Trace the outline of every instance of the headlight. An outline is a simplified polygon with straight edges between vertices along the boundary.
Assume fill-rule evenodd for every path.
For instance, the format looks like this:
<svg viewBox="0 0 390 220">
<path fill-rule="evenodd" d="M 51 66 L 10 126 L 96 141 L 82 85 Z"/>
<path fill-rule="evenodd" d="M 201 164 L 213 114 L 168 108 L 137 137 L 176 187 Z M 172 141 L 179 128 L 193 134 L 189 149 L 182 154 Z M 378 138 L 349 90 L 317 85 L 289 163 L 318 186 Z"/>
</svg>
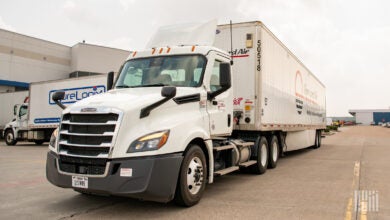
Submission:
<svg viewBox="0 0 390 220">
<path fill-rule="evenodd" d="M 167 142 L 169 135 L 169 130 L 164 130 L 166 131 L 161 131 L 149 134 L 140 138 L 132 143 L 129 148 L 128 147 L 127 153 L 141 152 L 146 151 L 151 151 L 159 149 Z"/>
<path fill-rule="evenodd" d="M 51 147 L 55 148 L 55 145 L 58 134 L 58 128 L 56 128 L 53 132 L 51 136 L 49 144 Z"/>
</svg>

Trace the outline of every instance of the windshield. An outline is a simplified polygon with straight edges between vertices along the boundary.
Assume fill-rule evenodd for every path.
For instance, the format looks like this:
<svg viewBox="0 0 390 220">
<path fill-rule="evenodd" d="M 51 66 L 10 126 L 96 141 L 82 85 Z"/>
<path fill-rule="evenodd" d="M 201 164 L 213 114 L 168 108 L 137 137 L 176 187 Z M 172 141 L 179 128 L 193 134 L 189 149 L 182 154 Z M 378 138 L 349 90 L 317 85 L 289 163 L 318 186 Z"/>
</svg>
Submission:
<svg viewBox="0 0 390 220">
<path fill-rule="evenodd" d="M 130 60 L 126 62 L 122 69 L 119 77 L 116 83 L 116 88 L 132 88 L 137 87 L 160 86 L 194 87 L 197 87 L 201 85 L 202 74 L 206 64 L 206 57 L 199 55 L 183 55 L 181 56 L 175 56 L 153 57 Z"/>
</svg>

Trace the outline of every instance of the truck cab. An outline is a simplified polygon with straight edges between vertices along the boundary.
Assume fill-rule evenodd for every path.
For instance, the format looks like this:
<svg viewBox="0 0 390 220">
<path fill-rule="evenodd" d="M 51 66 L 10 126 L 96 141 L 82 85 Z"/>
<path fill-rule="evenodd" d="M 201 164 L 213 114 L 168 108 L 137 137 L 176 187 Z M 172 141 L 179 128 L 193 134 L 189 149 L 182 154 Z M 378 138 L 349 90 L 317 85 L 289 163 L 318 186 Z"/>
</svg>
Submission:
<svg viewBox="0 0 390 220">
<path fill-rule="evenodd" d="M 54 134 L 50 142 L 47 163 L 47 179 L 55 185 L 74 189 L 79 192 L 128 196 L 148 200 L 167 202 L 175 198 L 180 204 L 189 206 L 198 202 L 207 182 L 212 183 L 214 173 L 213 138 L 227 136 L 233 132 L 233 96 L 231 86 L 231 76 L 230 57 L 226 52 L 210 46 L 177 46 L 157 48 L 132 53 L 122 67 L 113 89 L 104 94 L 87 98 L 74 104 L 63 111 L 59 129 Z M 53 97 L 60 99 L 64 97 Z"/>
<path fill-rule="evenodd" d="M 27 126 L 28 122 L 28 103 L 24 103 L 22 104 L 18 104 L 14 106 L 13 113 L 13 118 L 11 122 L 7 123 L 4 129 L 4 134 L 3 134 L 7 145 L 15 145 L 17 142 L 19 135 L 17 135 L 21 133 L 24 131 L 28 130 Z"/>
<path fill-rule="evenodd" d="M 32 129 L 28 127 L 29 115 L 29 103 L 24 103 L 22 104 L 18 104 L 14 106 L 14 116 L 11 122 L 7 123 L 4 129 L 4 133 L 3 134 L 7 145 L 15 145 L 19 141 L 29 141 L 33 142 L 37 145 L 42 145 L 45 141 L 49 141 L 51 133 L 54 131 L 54 128 Z"/>
</svg>

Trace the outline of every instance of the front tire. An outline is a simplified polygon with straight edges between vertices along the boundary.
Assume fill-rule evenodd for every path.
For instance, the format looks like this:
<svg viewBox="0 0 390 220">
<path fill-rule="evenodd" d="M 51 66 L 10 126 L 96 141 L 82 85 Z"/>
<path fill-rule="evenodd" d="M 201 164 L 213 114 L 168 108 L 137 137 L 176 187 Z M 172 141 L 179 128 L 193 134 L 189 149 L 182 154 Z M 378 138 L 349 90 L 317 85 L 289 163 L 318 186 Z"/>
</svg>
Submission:
<svg viewBox="0 0 390 220">
<path fill-rule="evenodd" d="M 179 176 L 178 184 L 176 188 L 175 199 L 176 204 L 187 207 L 193 206 L 199 202 L 203 194 L 206 185 L 207 175 L 208 171 L 205 156 L 201 148 L 197 145 L 190 145 L 189 149 L 186 153 L 183 160 L 180 171 Z"/>
<path fill-rule="evenodd" d="M 12 130 L 8 129 L 5 134 L 5 141 L 7 145 L 11 146 L 16 144 L 17 143 L 17 139 L 16 141 L 14 134 Z"/>
<path fill-rule="evenodd" d="M 265 137 L 261 137 L 257 144 L 257 159 L 256 157 L 257 163 L 250 167 L 250 171 L 255 174 L 262 174 L 266 172 L 268 164 L 268 152 L 269 148 L 268 147 L 268 143 Z"/>
</svg>

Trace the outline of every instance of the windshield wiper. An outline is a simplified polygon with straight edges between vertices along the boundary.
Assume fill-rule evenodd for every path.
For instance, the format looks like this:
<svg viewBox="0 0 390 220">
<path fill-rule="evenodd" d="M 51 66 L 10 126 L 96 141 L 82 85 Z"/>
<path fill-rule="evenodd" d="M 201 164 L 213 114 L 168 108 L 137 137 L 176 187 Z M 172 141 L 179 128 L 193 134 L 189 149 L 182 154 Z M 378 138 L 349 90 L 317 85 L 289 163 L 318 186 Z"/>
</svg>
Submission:
<svg viewBox="0 0 390 220">
<path fill-rule="evenodd" d="M 119 85 L 114 88 L 131 88 L 129 86 L 125 85 Z"/>
<path fill-rule="evenodd" d="M 161 83 L 158 83 L 154 84 L 148 84 L 142 85 L 132 86 L 129 88 L 144 87 L 154 87 L 165 86 L 165 84 Z"/>
</svg>

